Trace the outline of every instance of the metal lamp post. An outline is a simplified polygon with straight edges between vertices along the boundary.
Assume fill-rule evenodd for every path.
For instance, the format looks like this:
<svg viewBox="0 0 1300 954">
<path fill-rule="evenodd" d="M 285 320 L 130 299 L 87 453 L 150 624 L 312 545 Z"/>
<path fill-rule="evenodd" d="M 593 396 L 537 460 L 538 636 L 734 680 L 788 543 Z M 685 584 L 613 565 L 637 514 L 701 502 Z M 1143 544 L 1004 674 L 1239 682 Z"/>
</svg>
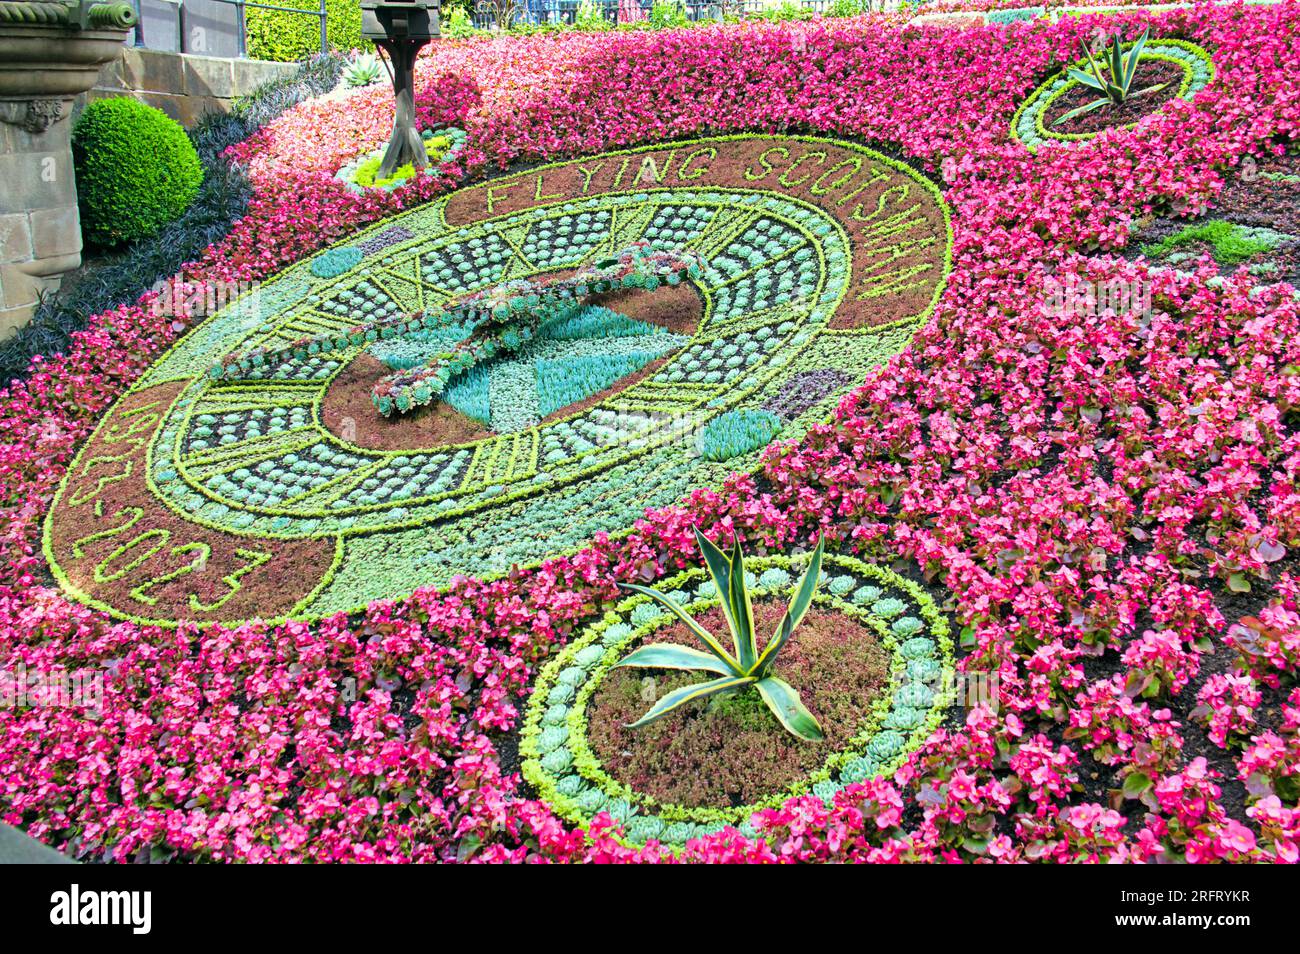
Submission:
<svg viewBox="0 0 1300 954">
<path fill-rule="evenodd" d="M 439 36 L 439 18 L 440 0 L 362 0 L 362 35 L 386 53 L 391 64 L 396 106 L 393 132 L 376 177 L 380 179 L 388 178 L 402 165 L 410 162 L 417 171 L 429 165 L 423 140 L 415 125 L 414 88 L 414 66 L 419 50 L 432 39 Z"/>
</svg>

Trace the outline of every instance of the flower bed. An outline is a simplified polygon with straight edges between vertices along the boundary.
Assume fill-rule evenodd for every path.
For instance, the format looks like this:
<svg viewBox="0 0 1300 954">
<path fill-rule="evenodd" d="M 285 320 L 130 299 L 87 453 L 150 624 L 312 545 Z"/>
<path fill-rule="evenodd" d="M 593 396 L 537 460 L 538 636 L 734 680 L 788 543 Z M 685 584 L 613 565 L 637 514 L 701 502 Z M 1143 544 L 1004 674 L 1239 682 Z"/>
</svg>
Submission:
<svg viewBox="0 0 1300 954">
<path fill-rule="evenodd" d="M 948 210 L 929 181 L 869 150 L 814 138 L 754 137 L 695 140 L 564 163 L 466 189 L 385 222 L 276 277 L 185 339 L 145 373 L 103 421 L 71 465 L 47 522 L 44 553 L 66 590 L 96 607 L 139 621 L 317 618 L 405 595 L 419 585 L 444 585 L 468 567 L 489 576 L 574 549 L 596 532 L 623 531 L 649 506 L 670 504 L 694 487 L 715 484 L 737 467 L 753 467 L 774 431 L 739 444 L 711 431 L 772 402 L 786 412 L 776 429 L 793 438 L 818 419 L 869 369 L 903 346 L 930 314 L 948 273 Z M 487 378 L 454 378 L 450 404 L 492 423 L 482 439 L 430 445 L 422 432 L 379 449 L 365 447 L 366 434 L 381 426 L 375 409 L 354 417 L 331 414 L 333 383 L 369 343 L 353 329 L 359 314 L 385 321 L 418 312 L 429 316 L 495 284 L 608 256 L 636 241 L 699 251 L 706 267 L 691 280 L 704 302 L 694 335 L 666 337 L 661 351 L 618 349 L 619 337 L 601 337 L 595 349 L 540 352 L 526 367 L 507 365 L 492 380 L 492 415 Z M 839 383 L 806 399 L 805 379 L 828 370 Z M 622 358 L 612 372 L 591 378 L 594 356 Z M 252 350 L 231 372 L 209 375 L 214 362 Z M 306 335 L 338 336 L 319 351 L 295 344 Z M 686 437 L 699 430 L 708 443 L 702 455 Z M 667 353 L 648 377 L 636 372 Z"/>
<path fill-rule="evenodd" d="M 1296 860 L 1296 699 L 1300 439 L 1299 316 L 1292 294 L 1232 276 L 1217 286 L 1115 255 L 1152 208 L 1203 212 L 1243 154 L 1264 158 L 1297 129 L 1295 5 L 1200 8 L 1157 15 L 1152 32 L 1207 49 L 1217 74 L 1208 88 L 1129 128 L 1031 154 L 1009 136 L 1012 114 L 1040 83 L 1076 57 L 1090 22 L 954 31 L 862 23 L 703 28 L 680 33 L 532 38 L 448 45 L 420 65 L 421 123 L 465 128 L 466 149 L 436 177 L 384 194 L 353 195 L 331 178 L 339 165 L 387 136 L 383 93 L 368 90 L 339 105 L 304 104 L 234 150 L 258 190 L 247 217 L 193 269 L 195 282 L 264 279 L 476 174 L 514 162 L 558 161 L 686 138 L 795 129 L 802 135 L 886 144 L 944 182 L 953 222 L 952 271 L 933 319 L 835 409 L 834 422 L 766 450 L 759 468 L 646 514 L 617 539 L 598 533 L 584 549 L 487 582 L 468 560 L 446 584 L 310 623 L 145 627 L 69 601 L 50 578 L 38 539 L 55 486 L 113 401 L 141 396 L 140 379 L 176 333 L 143 302 L 102 316 L 4 395 L 3 657 L 30 672 L 62 667 L 106 674 L 100 710 L 31 706 L 0 709 L 0 805 L 6 819 L 82 858 L 254 860 Z M 998 678 L 997 704 L 957 710 L 888 777 L 864 777 L 825 799 L 814 791 L 758 811 L 751 838 L 729 826 L 674 849 L 635 842 L 603 813 L 582 829 L 520 783 L 514 747 L 541 668 L 618 603 L 614 581 L 652 581 L 694 565 L 692 526 L 716 533 L 739 530 L 751 551 L 784 554 L 824 532 L 840 553 L 883 566 L 915 567 L 941 588 L 961 673 Z M 1148 288 L 1150 311 L 1082 307 L 1066 316 L 1047 308 L 1054 288 L 1095 288 L 1113 281 Z M 284 557 L 292 565 L 320 565 L 314 551 Z"/>
<path fill-rule="evenodd" d="M 867 679 L 852 687 L 859 710 L 850 725 L 840 725 L 824 746 L 802 749 L 823 764 L 796 781 L 747 804 L 675 804 L 661 792 L 657 798 L 611 776 L 599 754 L 633 744 L 625 739 L 594 745 L 589 734 L 610 732 L 609 701 L 598 696 L 618 659 L 639 642 L 659 638 L 669 617 L 643 596 L 617 603 L 600 621 L 582 631 L 539 675 L 525 720 L 521 748 L 524 775 L 558 813 L 586 827 L 602 812 L 624 825 L 630 843 L 640 845 L 652 838 L 674 849 L 693 838 L 734 825 L 753 838 L 756 832 L 748 820 L 762 807 L 778 808 L 790 795 L 810 792 L 830 803 L 843 789 L 896 768 L 934 730 L 951 698 L 951 640 L 947 624 L 924 589 L 879 567 L 832 557 L 825 566 L 830 582 L 815 606 L 826 615 L 826 629 L 858 622 L 853 633 L 866 650 L 879 648 L 892 654 L 886 669 L 888 684 L 873 691 Z M 728 750 L 746 742 L 733 736 L 706 762 L 645 769 L 650 779 L 676 792 L 678 777 L 727 770 Z M 716 588 L 699 569 L 663 581 L 662 589 L 681 593 L 678 602 L 690 609 L 718 606 Z M 759 599 L 789 584 L 791 560 L 773 558 L 753 563 Z M 692 759 L 692 740 L 682 741 L 682 726 L 669 724 L 678 758 Z M 759 718 L 771 735 L 770 716 L 761 711 L 738 720 Z M 830 706 L 829 697 L 814 699 L 814 708 Z M 661 729 L 658 748 L 668 746 Z M 636 759 L 627 759 L 629 771 L 637 767 Z M 757 743 L 770 750 L 773 741 Z"/>
<path fill-rule="evenodd" d="M 1068 101 L 1071 93 L 1079 89 L 1079 81 L 1062 71 L 1037 89 L 1021 107 L 1012 121 L 1013 134 L 1030 149 L 1035 150 L 1046 140 L 1075 142 L 1092 138 L 1116 123 L 1103 121 L 1102 127 L 1085 131 L 1073 131 L 1054 128 L 1053 114 L 1061 112 Z M 1169 64 L 1174 77 L 1163 81 L 1172 95 L 1182 99 L 1190 99 L 1207 86 L 1213 76 L 1213 65 L 1208 53 L 1192 44 L 1173 40 L 1156 40 L 1146 46 L 1138 62 L 1140 80 L 1138 86 L 1147 86 L 1147 80 L 1142 73 L 1143 67 Z M 1136 102 L 1139 117 L 1154 111 L 1148 103 Z M 1141 118 L 1121 124 L 1127 127 L 1135 126 Z M 1085 63 L 1074 63 L 1074 69 L 1085 69 Z M 1153 105 L 1157 108 L 1162 104 L 1156 100 Z"/>
</svg>

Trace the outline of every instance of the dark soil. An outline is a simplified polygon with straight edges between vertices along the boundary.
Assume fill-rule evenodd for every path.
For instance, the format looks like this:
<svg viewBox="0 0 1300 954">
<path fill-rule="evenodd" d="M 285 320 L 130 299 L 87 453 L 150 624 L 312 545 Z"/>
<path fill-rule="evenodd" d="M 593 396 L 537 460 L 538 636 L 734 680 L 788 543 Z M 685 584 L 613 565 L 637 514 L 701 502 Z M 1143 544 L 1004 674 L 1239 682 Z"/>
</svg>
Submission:
<svg viewBox="0 0 1300 954">
<path fill-rule="evenodd" d="M 1251 162 L 1238 167 L 1225 186 L 1217 201 L 1217 216 L 1244 225 L 1270 228 L 1289 234 L 1300 234 L 1300 154 L 1289 153 L 1260 162 Z M 1283 177 L 1294 176 L 1297 181 L 1289 181 Z"/>
<path fill-rule="evenodd" d="M 1136 93 L 1151 86 L 1164 83 L 1164 87 L 1155 92 L 1140 96 L 1132 96 L 1124 103 L 1100 107 L 1059 125 L 1054 125 L 1060 117 L 1099 98 L 1098 93 L 1081 85 L 1073 86 L 1051 104 L 1044 118 L 1043 127 L 1053 133 L 1072 135 L 1097 133 L 1109 128 L 1130 125 L 1159 110 L 1166 102 L 1176 97 L 1183 75 L 1182 66 L 1163 60 L 1140 60 L 1131 90 Z"/>
</svg>

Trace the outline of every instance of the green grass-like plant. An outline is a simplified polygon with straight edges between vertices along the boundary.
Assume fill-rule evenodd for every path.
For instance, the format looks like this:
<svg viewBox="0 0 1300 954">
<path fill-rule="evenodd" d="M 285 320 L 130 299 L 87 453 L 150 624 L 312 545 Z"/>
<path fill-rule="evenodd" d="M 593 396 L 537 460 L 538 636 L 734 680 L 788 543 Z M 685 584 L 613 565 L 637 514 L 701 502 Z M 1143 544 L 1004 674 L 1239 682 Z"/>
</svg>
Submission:
<svg viewBox="0 0 1300 954">
<path fill-rule="evenodd" d="M 1245 228 L 1224 220 L 1212 220 L 1202 224 L 1190 226 L 1158 242 L 1141 246 L 1142 253 L 1150 258 L 1163 255 L 1181 246 L 1202 242 L 1210 245 L 1216 261 L 1222 265 L 1232 266 L 1237 265 L 1257 255 L 1272 250 L 1289 236 L 1267 229 Z"/>
<path fill-rule="evenodd" d="M 708 652 L 676 644 L 660 643 L 641 646 L 616 664 L 620 666 L 711 672 L 720 677 L 686 686 L 663 695 L 648 712 L 629 727 L 636 728 L 655 721 L 690 702 L 738 690 L 754 688 L 783 727 L 795 736 L 813 742 L 824 738 L 821 727 L 802 702 L 796 689 L 773 674 L 774 661 L 810 608 L 821 575 L 824 541 L 819 539 L 807 569 L 794 591 L 788 608 L 774 632 L 760 653 L 757 644 L 752 606 L 745 577 L 744 557 L 737 537 L 729 557 L 696 528 L 696 539 L 721 600 L 722 610 L 732 634 L 732 652 L 728 650 L 674 600 L 651 588 L 633 584 L 621 584 L 624 588 L 651 597 L 680 619 L 707 648 Z"/>
</svg>

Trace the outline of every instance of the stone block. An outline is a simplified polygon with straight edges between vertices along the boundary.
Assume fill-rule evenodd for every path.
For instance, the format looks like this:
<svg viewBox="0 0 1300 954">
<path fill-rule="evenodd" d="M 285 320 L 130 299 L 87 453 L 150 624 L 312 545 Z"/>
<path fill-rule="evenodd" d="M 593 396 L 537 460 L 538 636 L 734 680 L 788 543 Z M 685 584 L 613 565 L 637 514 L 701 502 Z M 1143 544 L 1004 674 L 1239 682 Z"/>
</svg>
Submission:
<svg viewBox="0 0 1300 954">
<path fill-rule="evenodd" d="M 182 48 L 185 53 L 208 57 L 232 58 L 240 55 L 240 31 L 237 8 L 234 4 L 221 2 L 217 0 L 185 0 L 184 5 Z"/>
<path fill-rule="evenodd" d="M 0 306 L 0 343 L 12 337 L 20 329 L 29 323 L 34 309 L 31 305 L 11 309 Z M 0 283 L 4 276 L 0 275 Z"/>
<path fill-rule="evenodd" d="M 0 265 L 0 307 L 11 313 L 24 308 L 29 310 L 37 302 L 40 285 L 17 264 Z"/>
<path fill-rule="evenodd" d="M 245 96 L 263 84 L 292 74 L 299 66 L 295 63 L 276 63 L 265 61 L 242 59 L 231 60 L 233 69 L 234 96 Z"/>
<path fill-rule="evenodd" d="M 185 81 L 184 92 L 191 96 L 201 96 L 223 98 L 232 98 L 235 94 L 232 60 L 206 56 L 184 56 Z"/>
<path fill-rule="evenodd" d="M 28 216 L 24 213 L 17 213 L 0 215 L 0 263 L 10 263 L 26 261 L 32 257 L 32 247 Z"/>
<path fill-rule="evenodd" d="M 30 215 L 31 240 L 35 258 L 47 258 L 75 254 L 81 252 L 82 242 L 78 209 L 75 204 L 64 208 L 33 211 Z"/>
<path fill-rule="evenodd" d="M 6 185 L 0 196 L 0 213 L 26 210 L 60 208 L 75 201 L 75 185 L 70 152 L 66 152 L 68 141 L 64 139 L 62 149 L 45 152 L 20 153 L 0 156 L 0 181 Z"/>
<path fill-rule="evenodd" d="M 184 92 L 186 73 L 182 57 L 170 53 L 141 49 L 129 49 L 124 52 L 122 63 L 123 86 L 133 91 L 158 90 L 179 94 Z"/>
</svg>

